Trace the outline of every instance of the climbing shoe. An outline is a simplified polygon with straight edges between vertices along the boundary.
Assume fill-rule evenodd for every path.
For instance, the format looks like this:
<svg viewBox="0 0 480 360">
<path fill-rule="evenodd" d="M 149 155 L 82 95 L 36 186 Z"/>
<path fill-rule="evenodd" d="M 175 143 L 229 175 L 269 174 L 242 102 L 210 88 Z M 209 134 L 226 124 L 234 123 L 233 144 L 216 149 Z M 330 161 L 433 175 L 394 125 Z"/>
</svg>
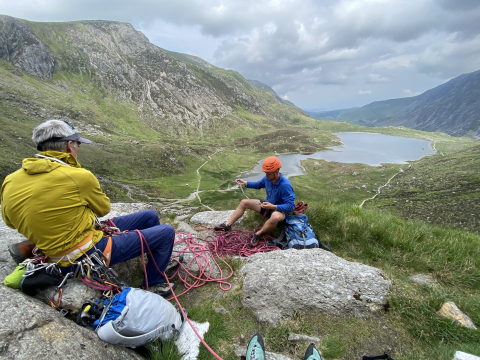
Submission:
<svg viewBox="0 0 480 360">
<path fill-rule="evenodd" d="M 247 350 L 246 356 L 246 360 L 264 360 L 265 358 L 265 349 L 263 340 L 260 334 L 259 335 L 258 333 L 253 336 L 248 345 Z"/>
<path fill-rule="evenodd" d="M 254 234 L 250 243 L 249 242 L 249 247 L 251 247 L 252 248 L 257 246 L 260 240 L 260 235 L 256 234 Z"/>
<path fill-rule="evenodd" d="M 225 221 L 224 223 L 223 223 L 219 225 L 214 227 L 214 230 L 217 231 L 230 231 L 231 229 L 231 225 L 226 225 Z"/>
<path fill-rule="evenodd" d="M 168 284 L 168 283 L 165 282 L 160 284 L 149 287 L 149 291 L 157 294 L 163 297 L 171 296 L 172 292 Z M 174 292 L 177 286 L 175 283 L 170 283 L 171 287 Z"/>
<path fill-rule="evenodd" d="M 298 211 L 303 207 L 304 203 L 305 202 L 301 201 L 297 203 L 294 208 L 293 213 L 296 214 L 297 214 Z"/>
<path fill-rule="evenodd" d="M 171 271 L 176 270 L 183 261 L 183 256 L 175 256 L 177 257 L 172 257 L 164 272 L 166 273 Z"/>
<path fill-rule="evenodd" d="M 310 344 L 306 351 L 304 358 L 304 360 L 320 360 L 322 359 L 319 352 L 318 351 L 314 345 L 315 344 Z"/>
<path fill-rule="evenodd" d="M 293 211 L 293 212 L 294 215 L 298 215 L 303 213 L 308 209 L 309 205 L 307 203 L 303 203 L 301 200 L 299 203 L 297 203 Z"/>
<path fill-rule="evenodd" d="M 9 245 L 8 250 L 10 254 L 16 263 L 18 264 L 22 262 L 28 258 L 30 258 L 34 256 L 33 251 L 35 247 L 35 244 L 27 240 L 26 240 L 22 242 Z"/>
</svg>

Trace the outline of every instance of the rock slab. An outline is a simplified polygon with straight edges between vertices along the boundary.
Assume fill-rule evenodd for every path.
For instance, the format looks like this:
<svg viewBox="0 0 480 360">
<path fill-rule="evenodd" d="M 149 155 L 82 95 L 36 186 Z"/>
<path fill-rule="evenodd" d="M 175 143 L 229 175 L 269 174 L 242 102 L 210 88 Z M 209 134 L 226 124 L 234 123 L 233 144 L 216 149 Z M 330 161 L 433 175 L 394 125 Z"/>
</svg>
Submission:
<svg viewBox="0 0 480 360">
<path fill-rule="evenodd" d="M 241 268 L 240 273 L 245 275 L 242 298 L 243 305 L 252 309 L 257 319 L 275 325 L 283 318 L 293 316 L 295 312 L 314 313 L 319 311 L 328 314 L 338 316 L 364 316 L 373 312 L 378 312 L 384 309 L 391 287 L 391 282 L 380 269 L 354 262 L 350 262 L 322 249 L 313 249 L 299 250 L 291 249 L 282 251 L 275 251 L 267 253 L 258 253 L 248 258 L 247 263 Z"/>
<path fill-rule="evenodd" d="M 0 285 L 0 335 L 0 358 L 13 359 L 140 359 L 143 358 L 131 350 L 102 342 L 94 331 L 78 326 L 72 321 L 61 316 L 59 312 L 46 305 L 34 298 L 23 295 L 20 291 L 11 289 L 3 285 Z"/>
<path fill-rule="evenodd" d="M 290 333 L 288 336 L 288 341 L 293 342 L 302 342 L 317 343 L 321 340 L 317 337 L 316 337 L 300 334 Z"/>
<path fill-rule="evenodd" d="M 196 224 L 200 224 L 213 227 L 222 223 L 228 221 L 233 214 L 235 210 L 231 210 L 227 211 L 210 211 L 200 212 L 192 216 L 189 223 Z M 235 224 L 240 224 L 243 217 L 235 222 Z"/>
<path fill-rule="evenodd" d="M 415 274 L 411 276 L 410 275 L 409 279 L 421 285 L 423 285 L 430 286 L 435 284 L 435 280 L 429 275 L 423 274 Z"/>
<path fill-rule="evenodd" d="M 453 360 L 480 360 L 480 357 L 466 353 L 460 351 L 456 351 L 455 355 Z"/>
</svg>

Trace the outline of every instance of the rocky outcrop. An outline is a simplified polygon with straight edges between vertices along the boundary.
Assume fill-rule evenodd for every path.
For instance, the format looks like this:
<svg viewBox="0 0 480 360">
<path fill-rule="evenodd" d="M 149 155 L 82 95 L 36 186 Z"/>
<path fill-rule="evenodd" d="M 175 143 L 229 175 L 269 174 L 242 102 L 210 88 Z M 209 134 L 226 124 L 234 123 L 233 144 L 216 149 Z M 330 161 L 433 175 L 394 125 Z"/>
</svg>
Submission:
<svg viewBox="0 0 480 360">
<path fill-rule="evenodd" d="M 26 98 L 44 98 L 54 94 L 63 93 L 73 96 L 80 93 L 80 98 L 90 104 L 93 95 L 97 101 L 110 103 L 111 99 L 133 111 L 128 116 L 138 117 L 145 125 L 160 133 L 185 135 L 189 133 L 204 134 L 220 120 L 240 109 L 265 116 L 284 118 L 286 111 L 299 114 L 303 111 L 290 105 L 273 106 L 277 100 L 257 89 L 237 73 L 220 69 L 193 57 L 166 51 L 150 43 L 144 34 L 136 30 L 130 24 L 111 21 L 84 21 L 60 23 L 32 23 L 6 16 L 0 16 L 0 59 L 11 62 L 15 67 L 41 79 L 51 79 L 54 72 L 61 75 L 42 88 L 43 94 L 32 94 Z M 95 123 L 94 118 L 103 116 L 103 110 L 92 108 L 92 112 L 86 107 L 72 109 L 73 104 L 56 104 L 63 109 L 55 109 L 53 102 L 40 102 L 39 106 L 30 110 L 29 115 L 39 116 L 40 111 L 65 118 Z M 4 84 L 7 95 L 22 93 L 27 85 L 14 79 L 15 90 Z M 83 85 L 68 80 L 72 77 L 81 76 Z M 96 93 L 89 96 L 90 88 Z M 13 102 L 8 106 L 15 107 Z"/>
<path fill-rule="evenodd" d="M 290 317 L 296 312 L 315 312 L 319 311 L 338 316 L 348 315 L 361 316 L 383 310 L 392 283 L 381 270 L 368 266 L 344 260 L 331 253 L 318 249 L 298 250 L 275 251 L 268 253 L 258 253 L 245 260 L 241 273 L 245 275 L 243 283 L 242 304 L 252 309 L 258 320 L 276 324 L 283 318 Z M 41 293 L 35 299 L 20 292 L 0 285 L 0 310 L 3 316 L 0 322 L 0 355 L 9 358 L 30 358 L 33 354 L 54 359 L 61 357 L 74 357 L 81 352 L 82 356 L 103 358 L 112 357 L 121 359 L 139 356 L 130 351 L 103 343 L 94 332 L 78 326 L 73 322 L 63 317 L 49 306 Z M 100 297 L 100 293 L 86 288 L 76 280 L 71 280 L 64 289 L 64 297 L 61 306 L 75 312 L 74 308 L 89 300 Z M 14 230 L 5 228 L 4 224 L 0 219 L 0 276 L 5 277 L 15 268 L 15 264 L 8 253 L 7 248 L 8 244 L 21 241 L 23 237 Z M 231 216 L 231 212 L 205 212 L 198 216 L 196 221 L 205 224 L 213 224 L 227 219 Z M 149 208 L 149 204 L 112 204 L 113 212 L 106 217 L 123 215 L 127 213 Z M 313 341 L 317 340 L 291 333 L 290 341 Z M 184 336 L 186 342 L 181 346 L 192 347 L 194 336 L 190 334 Z M 267 354 L 267 358 L 286 359 L 282 354 Z M 138 268 L 140 261 L 132 258 L 132 269 Z M 192 254 L 185 254 L 187 259 L 184 263 L 190 262 Z M 198 271 L 198 268 L 191 267 L 190 271 Z M 199 233 L 199 237 L 206 237 L 204 233 Z M 120 267 L 126 264 L 122 263 L 115 266 Z M 190 236 L 184 233 L 179 236 Z"/>
<path fill-rule="evenodd" d="M 318 311 L 337 316 L 364 316 L 373 312 L 379 312 L 384 310 L 391 287 L 391 282 L 381 270 L 365 265 L 345 260 L 329 252 L 320 249 L 298 250 L 290 250 L 258 253 L 248 258 L 247 263 L 241 268 L 240 272 L 245 275 L 243 287 L 242 304 L 252 309 L 259 321 L 277 324 L 282 318 L 293 316 L 295 312 L 302 312 L 309 313 Z"/>
<path fill-rule="evenodd" d="M 191 217 L 190 222 L 193 224 L 201 224 L 212 227 L 228 221 L 233 214 L 234 210 L 230 210 L 226 211 L 209 211 L 201 212 L 197 213 Z M 240 224 L 242 218 L 238 219 L 235 224 Z"/>
<path fill-rule="evenodd" d="M 64 359 L 68 358 L 75 359 L 142 359 L 142 357 L 130 350 L 105 343 L 99 339 L 95 332 L 79 326 L 72 321 L 63 317 L 59 312 L 46 305 L 34 298 L 27 296 L 20 292 L 1 285 L 0 290 L 0 337 L 0 357 L 8 359 Z"/>
<path fill-rule="evenodd" d="M 31 75 L 44 79 L 51 79 L 54 71 L 55 63 L 54 57 L 50 51 L 45 45 L 34 33 L 31 28 L 21 21 L 17 19 L 8 16 L 0 15 L 1 32 L 0 33 L 0 59 L 11 62 L 13 65 Z"/>
<path fill-rule="evenodd" d="M 37 297 L 30 297 L 17 290 L 14 290 L 0 284 L 0 310 L 2 314 L 0 321 L 0 358 L 31 358 L 35 357 L 57 359 L 73 358 L 126 359 L 143 359 L 137 353 L 121 347 L 108 344 L 100 340 L 94 331 L 79 326 L 49 306 L 44 293 L 53 295 L 55 288 L 51 287 L 38 292 Z M 69 311 L 70 315 L 75 315 L 83 304 L 88 301 L 94 301 L 101 298 L 102 293 L 87 287 L 78 279 L 70 279 L 65 286 L 60 304 L 61 308 Z M 16 265 L 8 252 L 8 245 L 25 240 L 25 238 L 15 230 L 7 228 L 0 217 L 0 278 L 3 279 L 14 270 Z M 196 359 L 199 352 L 199 340 L 189 325 L 182 327 L 179 339 L 175 342 L 183 355 L 182 359 Z M 135 276 L 141 276 L 141 261 L 139 257 L 113 266 L 121 279 L 131 283 Z M 112 205 L 112 211 L 104 218 L 110 218 L 148 209 L 158 210 L 154 204 L 139 203 L 135 204 L 118 203 Z M 209 323 L 192 323 L 202 336 L 208 330 Z"/>
</svg>

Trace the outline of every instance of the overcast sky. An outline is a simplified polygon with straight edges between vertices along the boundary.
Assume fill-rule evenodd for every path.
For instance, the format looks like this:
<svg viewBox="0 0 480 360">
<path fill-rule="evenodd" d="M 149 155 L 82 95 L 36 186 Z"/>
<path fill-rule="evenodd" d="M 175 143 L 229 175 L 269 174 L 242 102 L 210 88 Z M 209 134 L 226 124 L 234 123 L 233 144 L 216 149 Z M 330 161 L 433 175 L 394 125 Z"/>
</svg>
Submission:
<svg viewBox="0 0 480 360">
<path fill-rule="evenodd" d="M 99 19 L 129 22 L 148 37 L 151 42 L 165 49 L 198 56 L 217 66 L 238 71 L 246 78 L 259 80 L 273 87 L 279 95 L 306 109 L 323 109 L 330 110 L 364 105 L 374 101 L 417 95 L 464 73 L 480 70 L 480 0 L 191 0 L 0 0 L 0 13 L 33 21 L 62 21 Z"/>
</svg>

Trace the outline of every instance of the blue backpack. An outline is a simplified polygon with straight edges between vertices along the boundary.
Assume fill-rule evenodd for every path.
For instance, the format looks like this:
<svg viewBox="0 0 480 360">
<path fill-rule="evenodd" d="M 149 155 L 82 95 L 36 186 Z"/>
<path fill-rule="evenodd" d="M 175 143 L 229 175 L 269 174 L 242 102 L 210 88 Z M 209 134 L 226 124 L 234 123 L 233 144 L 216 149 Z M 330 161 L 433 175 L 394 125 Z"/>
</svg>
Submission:
<svg viewBox="0 0 480 360">
<path fill-rule="evenodd" d="M 320 244 L 325 249 L 330 251 L 330 248 L 318 240 L 318 237 L 310 224 L 306 215 L 304 214 L 297 215 L 286 215 L 285 220 L 286 224 L 282 230 L 280 237 L 267 243 L 271 246 L 276 246 L 282 249 L 305 249 L 318 248 Z"/>
</svg>

